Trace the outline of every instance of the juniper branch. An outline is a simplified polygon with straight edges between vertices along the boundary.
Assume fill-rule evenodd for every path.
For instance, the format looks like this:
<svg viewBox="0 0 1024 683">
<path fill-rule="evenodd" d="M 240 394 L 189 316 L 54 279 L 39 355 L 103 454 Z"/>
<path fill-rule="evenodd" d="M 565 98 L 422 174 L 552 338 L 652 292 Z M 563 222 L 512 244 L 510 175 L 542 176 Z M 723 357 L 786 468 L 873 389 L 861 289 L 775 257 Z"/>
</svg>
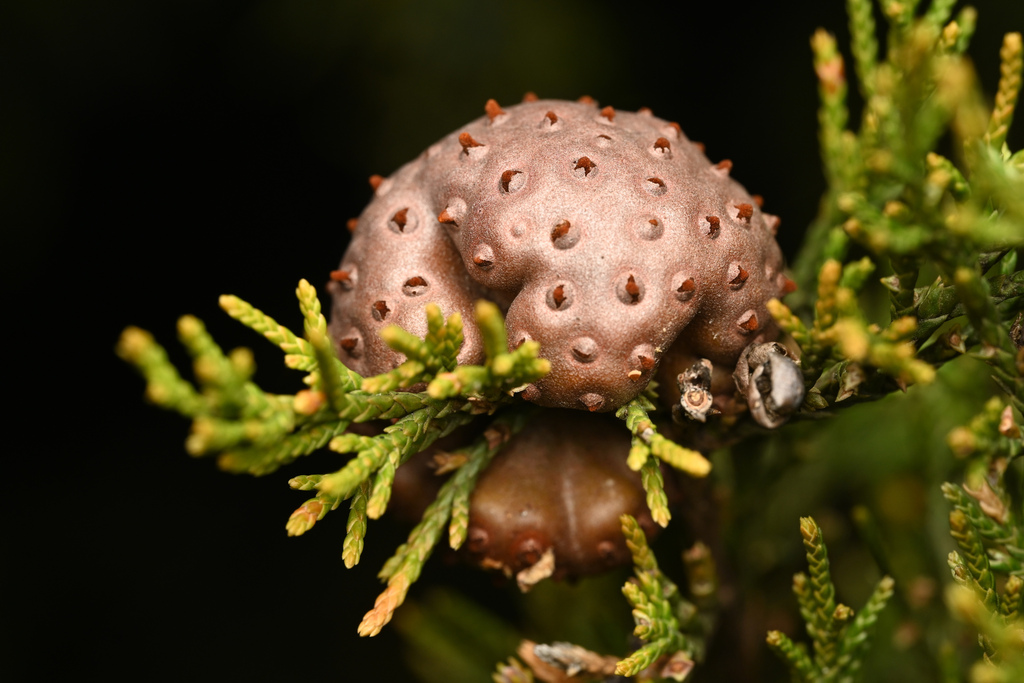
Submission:
<svg viewBox="0 0 1024 683">
<path fill-rule="evenodd" d="M 351 568 L 358 564 L 364 544 L 368 521 L 367 506 L 370 490 L 369 481 L 363 481 L 353 494 L 351 503 L 350 512 L 347 522 L 342 557 L 347 568 Z"/>
<path fill-rule="evenodd" d="M 886 576 L 882 578 L 866 604 L 852 621 L 842 636 L 837 664 L 839 673 L 838 682 L 843 683 L 852 683 L 861 669 L 863 659 L 866 655 L 870 644 L 870 636 L 877 621 L 878 616 L 893 595 L 895 582 L 891 577 Z"/>
<path fill-rule="evenodd" d="M 789 637 L 777 630 L 768 631 L 766 641 L 771 650 L 789 667 L 792 679 L 796 683 L 811 683 L 816 680 L 817 671 L 806 650 L 801 644 L 794 643 Z"/>
<path fill-rule="evenodd" d="M 813 518 L 805 517 L 800 519 L 800 527 L 809 568 L 809 586 L 813 607 L 811 611 L 812 619 L 807 625 L 814 627 L 812 638 L 815 654 L 815 665 L 822 670 L 830 670 L 834 666 L 837 655 L 837 643 L 835 590 L 831 579 L 827 551 L 821 536 L 821 531 Z"/>
<path fill-rule="evenodd" d="M 683 606 L 677 587 L 659 570 L 656 559 L 648 546 L 644 533 L 635 519 L 625 514 L 621 518 L 623 532 L 634 561 L 635 582 L 627 582 L 623 588 L 623 593 L 632 606 L 635 624 L 634 634 L 646 643 L 616 665 L 616 675 L 635 676 L 661 658 L 680 652 L 688 662 L 700 658 L 703 653 L 703 641 L 699 635 L 692 637 L 683 633 L 677 616 Z"/>
<path fill-rule="evenodd" d="M 994 107 L 985 136 L 986 141 L 994 150 L 1000 150 L 1005 143 L 1007 134 L 1013 119 L 1015 107 L 1020 94 L 1022 73 L 1024 69 L 1024 46 L 1022 46 L 1022 37 L 1020 33 L 1007 33 L 1000 52 L 1001 63 L 999 83 Z"/>
<path fill-rule="evenodd" d="M 280 348 L 285 354 L 302 357 L 309 363 L 308 367 L 299 368 L 305 370 L 311 370 L 315 359 L 313 349 L 307 340 L 298 337 L 287 328 L 279 324 L 272 318 L 247 302 L 233 295 L 222 295 L 219 300 L 219 305 L 228 315 L 260 334 Z"/>
<path fill-rule="evenodd" d="M 657 427 L 649 417 L 649 412 L 654 411 L 654 406 L 649 399 L 641 395 L 616 411 L 616 416 L 625 421 L 627 427 L 633 435 L 632 445 L 628 460 L 629 467 L 635 471 L 641 469 L 649 456 L 653 454 L 670 465 L 696 477 L 706 476 L 712 466 L 699 452 L 685 448 L 666 438 L 657 431 Z"/>
<path fill-rule="evenodd" d="M 122 333 L 116 348 L 119 357 L 135 366 L 147 381 L 146 398 L 162 408 L 175 411 L 185 416 L 194 417 L 203 411 L 203 400 L 190 383 L 184 380 L 170 362 L 163 347 L 156 343 L 151 334 L 137 327 L 128 327 Z"/>
</svg>

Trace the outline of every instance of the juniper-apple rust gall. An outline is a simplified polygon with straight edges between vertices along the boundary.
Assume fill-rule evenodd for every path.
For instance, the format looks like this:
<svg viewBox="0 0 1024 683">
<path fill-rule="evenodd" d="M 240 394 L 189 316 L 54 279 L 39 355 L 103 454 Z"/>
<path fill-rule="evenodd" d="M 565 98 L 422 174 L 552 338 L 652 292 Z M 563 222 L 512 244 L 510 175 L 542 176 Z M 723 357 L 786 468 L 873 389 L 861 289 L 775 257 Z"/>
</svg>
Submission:
<svg viewBox="0 0 1024 683">
<path fill-rule="evenodd" d="M 484 116 L 454 131 L 386 179 L 373 177 L 374 198 L 355 223 L 352 242 L 330 284 L 334 298 L 331 327 L 342 361 L 364 376 L 391 370 L 404 359 L 379 340 L 379 329 L 395 323 L 420 336 L 425 332 L 423 305 L 437 302 L 446 316 L 458 311 L 470 321 L 475 298 L 496 300 L 505 312 L 510 347 L 535 339 L 552 370 L 522 394 L 539 405 L 608 412 L 636 397 L 649 383 L 666 354 L 705 359 L 731 373 L 746 346 L 775 339 L 778 332 L 764 304 L 790 290 L 774 235 L 780 220 L 762 211 L 759 200 L 730 178 L 731 161 L 714 162 L 674 124 L 644 110 L 634 113 L 599 106 L 588 98 L 582 101 L 532 100 L 506 107 L 489 100 Z M 459 362 L 478 363 L 484 358 L 478 333 L 468 324 Z"/>
<path fill-rule="evenodd" d="M 639 473 L 631 471 L 626 463 L 631 436 L 611 415 L 593 416 L 576 411 L 548 410 L 532 417 L 528 426 L 511 440 L 480 477 L 472 495 L 466 548 L 471 562 L 515 576 L 522 590 L 548 576 L 559 579 L 598 573 L 629 563 L 630 555 L 618 521 L 623 513 L 635 516 L 650 537 L 658 530 L 647 507 Z"/>
</svg>

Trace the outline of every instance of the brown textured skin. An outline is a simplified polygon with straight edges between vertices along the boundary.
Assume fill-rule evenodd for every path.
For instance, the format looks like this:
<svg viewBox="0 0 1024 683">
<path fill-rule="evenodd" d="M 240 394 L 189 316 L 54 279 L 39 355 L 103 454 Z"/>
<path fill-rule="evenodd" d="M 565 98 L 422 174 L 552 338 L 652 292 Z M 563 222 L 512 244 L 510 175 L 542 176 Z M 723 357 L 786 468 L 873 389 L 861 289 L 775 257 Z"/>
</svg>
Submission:
<svg viewBox="0 0 1024 683">
<path fill-rule="evenodd" d="M 500 568 L 513 574 L 534 564 L 549 547 L 555 550 L 555 578 L 562 579 L 601 572 L 609 568 L 629 564 L 630 558 L 618 520 L 623 513 L 635 516 L 650 536 L 656 528 L 649 513 L 638 473 L 630 471 L 626 464 L 631 435 L 612 416 L 597 416 L 577 411 L 549 410 L 533 417 L 523 431 L 514 436 L 480 477 L 472 494 L 467 549 L 472 560 L 486 567 Z"/>
<path fill-rule="evenodd" d="M 452 133 L 379 185 L 374 199 L 359 218 L 353 241 L 339 269 L 357 273 L 349 290 L 336 283 L 331 329 L 345 363 L 366 376 L 391 369 L 403 360 L 379 341 L 378 330 L 394 322 L 419 335 L 425 331 L 423 303 L 437 301 L 446 315 L 459 310 L 468 324 L 460 362 L 480 362 L 483 348 L 471 320 L 473 300 L 485 295 L 507 305 L 507 327 L 512 348 L 525 339 L 536 339 L 552 370 L 528 395 L 540 405 L 610 411 L 633 399 L 650 381 L 663 355 L 679 340 L 681 354 L 701 356 L 732 368 L 745 345 L 777 335 L 764 302 L 784 293 L 783 261 L 773 234 L 778 219 L 762 213 L 755 200 L 728 175 L 729 163 L 714 164 L 673 124 L 646 113 L 610 112 L 590 103 L 541 100 L 495 110 Z M 392 218 L 405 208 L 416 227 L 399 231 Z M 429 285 L 412 294 L 402 285 L 417 275 Z M 387 302 L 387 318 L 375 314 L 374 303 Z"/>
</svg>

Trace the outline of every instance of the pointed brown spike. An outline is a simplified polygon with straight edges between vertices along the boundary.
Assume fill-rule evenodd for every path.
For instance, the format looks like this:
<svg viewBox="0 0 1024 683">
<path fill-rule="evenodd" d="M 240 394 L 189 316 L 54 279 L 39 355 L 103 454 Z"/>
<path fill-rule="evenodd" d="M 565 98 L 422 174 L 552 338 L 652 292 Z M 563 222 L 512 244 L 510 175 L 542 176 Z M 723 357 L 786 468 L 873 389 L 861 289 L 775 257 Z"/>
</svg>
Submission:
<svg viewBox="0 0 1024 683">
<path fill-rule="evenodd" d="M 347 352 L 351 354 L 351 353 L 356 347 L 358 343 L 358 339 L 351 337 L 344 337 L 339 342 L 340 346 Z"/>
<path fill-rule="evenodd" d="M 523 97 L 522 102 L 526 103 L 538 101 L 538 97 L 535 93 L 531 91 L 527 91 Z"/>
<path fill-rule="evenodd" d="M 706 149 L 705 145 L 703 143 L 699 142 L 692 142 L 692 143 L 702 154 L 705 153 Z"/>
<path fill-rule="evenodd" d="M 733 165 L 732 161 L 728 159 L 724 159 L 716 164 L 715 167 L 718 170 L 729 172 Z"/>
<path fill-rule="evenodd" d="M 587 393 L 582 395 L 579 399 L 590 412 L 595 412 L 599 410 L 603 407 L 605 400 L 601 395 L 594 393 Z"/>
<path fill-rule="evenodd" d="M 676 291 L 682 294 L 682 293 L 691 292 L 695 290 L 695 284 L 693 278 L 688 278 L 684 281 L 683 281 Z"/>
<path fill-rule="evenodd" d="M 372 174 L 368 180 L 371 187 L 375 192 L 379 188 L 382 183 L 384 179 L 383 176 L 376 174 Z"/>
<path fill-rule="evenodd" d="M 457 225 L 457 224 L 454 218 L 449 215 L 447 207 L 438 215 L 437 219 L 440 223 L 445 224 Z"/>
<path fill-rule="evenodd" d="M 670 143 L 667 139 L 663 137 L 659 137 L 654 144 L 654 148 L 662 152 L 666 152 L 671 151 L 671 147 Z"/>
<path fill-rule="evenodd" d="M 648 192 L 656 196 L 662 195 L 667 191 L 667 187 L 665 181 L 657 177 L 651 177 L 646 179 L 647 186 L 645 188 Z"/>
<path fill-rule="evenodd" d="M 797 290 L 797 284 L 792 280 L 784 275 L 781 276 L 781 286 L 782 294 L 785 295 L 793 292 Z"/>
<path fill-rule="evenodd" d="M 591 173 L 596 166 L 589 158 L 584 156 L 579 159 L 576 164 L 573 170 L 578 170 L 583 169 L 585 177 Z"/>
<path fill-rule="evenodd" d="M 566 298 L 564 292 L 564 285 L 560 285 L 556 286 L 552 292 L 552 294 L 555 304 L 556 308 L 560 308 L 562 304 Z"/>
<path fill-rule="evenodd" d="M 581 104 L 592 105 L 596 105 L 597 103 L 595 99 L 588 95 L 584 95 L 578 98 L 577 102 Z"/>
<path fill-rule="evenodd" d="M 746 203 L 742 203 L 734 206 L 738 211 L 737 218 L 748 223 L 753 215 L 753 205 Z"/>
<path fill-rule="evenodd" d="M 472 148 L 484 146 L 473 138 L 468 132 L 464 132 L 459 135 L 459 142 L 463 149 L 463 153 L 468 154 L 468 150 Z"/>
<path fill-rule="evenodd" d="M 654 367 L 655 363 L 655 359 L 648 356 L 640 355 L 638 358 L 642 370 L 646 371 L 650 370 Z"/>
<path fill-rule="evenodd" d="M 552 232 L 551 238 L 553 242 L 566 235 L 569 231 L 571 226 L 569 220 L 561 220 L 556 225 Z"/>
<path fill-rule="evenodd" d="M 333 270 L 330 274 L 330 280 L 338 282 L 351 286 L 352 282 L 349 270 Z"/>
<path fill-rule="evenodd" d="M 544 117 L 548 119 L 549 125 L 553 125 L 557 123 L 558 119 L 557 115 L 552 111 L 547 111 Z"/>
<path fill-rule="evenodd" d="M 494 99 L 488 99 L 485 105 L 485 112 L 491 122 L 493 122 L 496 117 L 506 113 Z"/>
<path fill-rule="evenodd" d="M 347 229 L 351 232 L 355 232 L 358 225 L 358 218 L 349 218 L 346 224 Z"/>
<path fill-rule="evenodd" d="M 653 114 L 652 110 L 647 107 L 641 107 L 636 113 L 643 116 L 652 116 Z"/>
<path fill-rule="evenodd" d="M 669 122 L 669 125 L 674 131 L 677 138 L 681 138 L 683 134 L 680 125 L 676 122 Z"/>
<path fill-rule="evenodd" d="M 398 226 L 400 232 L 404 231 L 404 229 L 407 224 L 407 219 L 408 209 L 407 207 L 400 210 L 394 214 L 391 220 Z"/>
<path fill-rule="evenodd" d="M 758 194 L 753 194 L 752 198 L 757 206 L 759 208 L 763 208 L 764 204 L 764 197 Z"/>
<path fill-rule="evenodd" d="M 427 284 L 426 280 L 420 276 L 414 276 L 406 281 L 405 286 L 408 287 L 421 287 Z"/>
<path fill-rule="evenodd" d="M 748 311 L 742 315 L 737 322 L 740 328 L 748 332 L 756 331 L 759 327 L 759 322 L 754 311 Z"/>
<path fill-rule="evenodd" d="M 521 171 L 510 169 L 503 172 L 500 178 L 500 185 L 502 190 L 507 193 L 517 191 L 523 184 L 522 179 L 516 179 L 515 176 L 520 175 Z M 512 182 L 514 180 L 518 181 L 513 187 Z"/>
<path fill-rule="evenodd" d="M 600 110 L 600 116 L 607 119 L 609 122 L 613 122 L 616 114 L 614 108 L 610 106 L 607 106 Z"/>
<path fill-rule="evenodd" d="M 717 235 L 720 229 L 720 218 L 716 216 L 706 216 L 706 220 L 707 220 L 709 224 L 709 228 L 708 235 L 713 237 Z"/>
<path fill-rule="evenodd" d="M 377 300 L 372 306 L 373 317 L 379 321 L 384 321 L 391 310 L 383 300 Z"/>
<path fill-rule="evenodd" d="M 742 266 L 737 263 L 732 263 L 729 268 L 728 274 L 730 278 L 729 284 L 736 288 L 742 285 L 748 278 L 749 274 Z"/>
<path fill-rule="evenodd" d="M 628 277 L 625 287 L 626 292 L 632 299 L 634 304 L 638 301 L 640 290 L 639 286 L 636 284 L 634 276 L 631 273 Z"/>
</svg>

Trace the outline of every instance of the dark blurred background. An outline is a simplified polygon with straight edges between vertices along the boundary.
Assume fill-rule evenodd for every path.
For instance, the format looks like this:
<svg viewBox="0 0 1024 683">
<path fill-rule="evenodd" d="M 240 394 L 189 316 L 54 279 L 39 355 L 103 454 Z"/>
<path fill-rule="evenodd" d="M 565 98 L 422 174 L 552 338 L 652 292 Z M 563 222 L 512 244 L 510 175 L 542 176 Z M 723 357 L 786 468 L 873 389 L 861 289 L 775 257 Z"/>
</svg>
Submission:
<svg viewBox="0 0 1024 683">
<path fill-rule="evenodd" d="M 347 572 L 339 559 L 345 513 L 337 512 L 305 538 L 286 539 L 283 522 L 304 496 L 287 489 L 288 476 L 337 468 L 332 456 L 317 456 L 261 480 L 229 476 L 184 454 L 185 421 L 143 404 L 141 381 L 112 354 L 118 333 L 128 323 L 145 327 L 174 348 L 174 320 L 186 312 L 201 316 L 224 346 L 254 346 L 261 384 L 272 390 L 295 391 L 297 378 L 282 368 L 277 351 L 228 319 L 215 306 L 219 293 L 237 293 L 287 324 L 301 325 L 292 292 L 300 277 L 321 286 L 347 244 L 344 223 L 370 200 L 369 174 L 389 174 L 432 142 L 481 114 L 487 97 L 512 105 L 528 90 L 553 99 L 588 95 L 625 111 L 647 106 L 705 144 L 711 159 L 732 158 L 735 177 L 784 219 L 779 238 L 791 258 L 823 190 L 816 145 L 816 92 L 808 40 L 816 27 L 825 26 L 846 43 L 846 20 L 841 0 L 737 8 L 733 3 L 481 2 L 222 0 L 13 0 L 0 6 L 0 248 L 10 442 L 5 450 L 0 675 L 6 681 L 101 675 L 107 680 L 349 680 L 360 674 L 393 681 L 405 677 L 401 643 L 392 628 L 370 641 L 357 638 L 355 626 L 379 590 L 374 575 L 405 530 L 384 520 L 371 526 L 363 563 Z M 982 0 L 973 56 L 988 94 L 995 91 L 1001 33 L 1024 28 L 1024 4 L 1007 0 Z M 508 612 L 509 591 L 491 587 L 488 577 L 437 560 L 421 581 L 456 583 Z"/>
</svg>

